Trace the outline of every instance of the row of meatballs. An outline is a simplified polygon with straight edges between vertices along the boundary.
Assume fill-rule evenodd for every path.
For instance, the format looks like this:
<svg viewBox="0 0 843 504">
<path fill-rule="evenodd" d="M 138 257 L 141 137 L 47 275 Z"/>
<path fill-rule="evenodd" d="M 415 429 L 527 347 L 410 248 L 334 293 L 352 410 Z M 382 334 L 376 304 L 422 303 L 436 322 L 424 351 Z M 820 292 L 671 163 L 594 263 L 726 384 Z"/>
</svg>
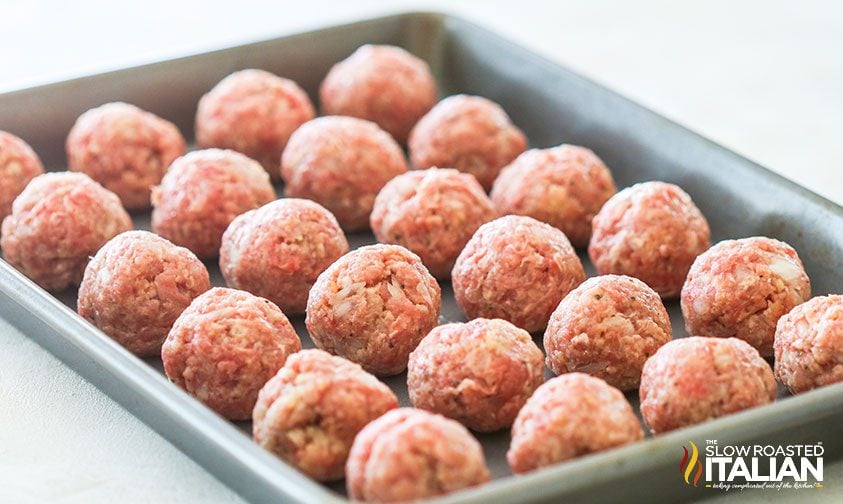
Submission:
<svg viewBox="0 0 843 504">
<path fill-rule="evenodd" d="M 482 432 L 513 426 L 508 462 L 519 473 L 642 438 L 642 429 L 620 390 L 640 389 L 642 415 L 652 433 L 664 432 L 774 400 L 776 379 L 761 355 L 776 353 L 776 376 L 795 393 L 843 379 L 839 365 L 841 296 L 810 299 L 810 284 L 794 249 L 767 237 L 725 241 L 710 248 L 708 223 L 686 193 L 676 186 L 652 181 L 617 192 L 607 166 L 590 150 L 570 145 L 526 151 L 526 139 L 497 104 L 478 97 L 455 95 L 436 104 L 435 82 L 425 64 L 397 48 L 364 46 L 329 72 L 319 92 L 325 116 L 317 119 L 307 96 L 292 82 L 255 69 L 231 74 L 201 100 L 196 120 L 197 142 L 206 149 L 184 155 L 184 141 L 174 125 L 128 104 L 109 104 L 82 115 L 67 139 L 70 170 L 86 173 L 37 175 L 43 171 L 34 153 L 20 139 L 0 133 L 0 210 L 6 212 L 0 243 L 7 260 L 47 289 L 58 290 L 80 281 L 78 312 L 137 355 L 162 355 L 169 378 L 228 419 L 254 419 L 254 439 L 315 478 L 326 481 L 345 476 L 352 497 L 375 501 L 406 500 L 447 492 L 488 480 L 481 448 L 461 424 Z M 436 327 L 442 295 L 436 280 L 450 277 L 459 306 L 473 322 Z M 408 386 L 415 409 L 399 409 L 391 391 L 374 377 L 400 373 L 409 365 Z M 688 333 L 701 336 L 674 341 L 662 300 L 680 295 Z M 285 316 L 305 312 L 310 336 L 323 351 L 305 351 Z M 349 252 L 344 233 L 370 227 L 384 244 Z M 133 231 L 124 208 L 143 209 L 153 203 L 153 234 Z M 211 288 L 202 259 L 218 256 L 227 284 L 240 290 Z M 543 355 L 527 333 L 545 330 L 546 363 L 559 376 L 542 385 Z M 601 276 L 587 280 L 573 246 L 586 247 Z M 275 201 L 271 180 L 281 177 L 289 199 Z M 411 171 L 399 145 L 407 139 L 412 167 L 452 166 Z"/>
<path fill-rule="evenodd" d="M 755 348 L 736 338 L 686 338 L 670 342 L 670 325 L 660 297 L 644 283 L 631 277 L 608 275 L 590 278 L 566 296 L 555 311 L 545 336 L 549 366 L 563 375 L 543 385 L 543 355 L 527 332 L 505 321 L 479 318 L 465 324 L 436 325 L 440 299 L 439 287 L 417 256 L 397 245 L 373 245 L 347 253 L 321 274 L 311 292 L 307 313 L 307 327 L 317 346 L 361 363 L 377 374 L 385 374 L 383 355 L 407 355 L 390 339 L 376 339 L 373 354 L 364 333 L 397 334 L 399 344 L 412 340 L 422 327 L 433 327 L 409 355 L 408 388 L 413 406 L 450 417 L 480 433 L 513 426 L 513 441 L 507 457 L 514 471 L 522 472 L 641 439 L 642 429 L 620 390 L 640 386 L 641 413 L 653 433 L 664 432 L 772 401 L 776 395 L 774 374 Z M 342 477 L 347 453 L 358 430 L 398 402 L 390 390 L 358 366 L 322 351 L 306 351 L 294 360 L 288 356 L 300 349 L 300 341 L 281 310 L 269 301 L 236 289 L 213 289 L 196 297 L 170 330 L 161 352 L 166 373 L 174 382 L 229 419 L 253 417 L 255 440 L 313 477 L 326 480 Z M 110 282 L 98 283 L 103 267 L 123 263 L 133 271 L 140 262 L 133 251 L 166 244 L 165 239 L 137 230 L 112 239 L 89 264 L 80 292 L 79 312 L 96 321 L 98 313 L 83 302 L 95 293 L 93 306 L 111 306 L 95 296 L 110 296 Z M 841 306 L 840 296 L 817 298 L 794 309 L 778 323 L 777 351 L 800 337 L 800 344 L 827 336 L 802 320 L 827 316 L 829 305 Z M 456 466 L 469 471 L 465 484 L 482 474 L 482 453 L 464 429 L 437 427 L 447 432 L 461 432 L 462 441 L 449 441 L 432 456 L 412 438 L 396 442 L 402 451 L 424 454 L 423 460 L 457 457 Z M 388 499 L 378 483 L 366 493 L 355 487 L 355 471 L 371 471 L 380 476 L 386 468 L 408 475 L 416 474 L 392 453 L 365 464 L 353 456 L 347 464 L 349 491 L 363 499 Z M 558 357 L 588 362 L 581 343 L 592 334 L 597 359 L 578 369 L 598 378 L 560 368 Z M 198 275 L 199 291 L 209 286 L 201 264 L 188 250 L 167 244 L 170 251 L 186 254 Z M 787 381 L 793 368 L 808 377 L 806 365 L 779 368 L 787 360 L 778 358 L 778 374 L 798 392 L 798 382 Z M 290 371 L 310 360 L 330 360 L 319 367 L 327 378 L 314 371 Z M 378 438 L 391 423 L 383 419 L 367 429 L 375 431 L 360 439 Z M 810 378 L 815 381 L 834 377 L 828 368 Z M 111 270 L 104 278 L 118 278 L 124 272 Z M 399 493 L 400 498 L 430 494 Z M 573 351 L 559 353 L 560 343 Z M 407 475 L 410 487 L 420 481 Z M 442 419 L 418 422 L 442 424 Z M 455 489 L 438 483 L 436 489 Z"/>
<path fill-rule="evenodd" d="M 810 297 L 810 282 L 794 249 L 779 241 L 761 237 L 721 242 L 708 250 L 708 224 L 688 195 L 675 185 L 650 181 L 630 187 L 612 196 L 595 215 L 589 253 L 600 274 L 619 274 L 639 278 L 664 298 L 680 293 L 687 333 L 700 336 L 737 337 L 750 343 L 765 357 L 772 354 L 775 326 L 780 317 Z M 438 278 L 451 277 L 457 302 L 469 318 L 502 318 L 530 332 L 542 330 L 563 298 L 585 279 L 583 267 L 566 235 L 557 228 L 525 216 L 495 217 L 498 211 L 472 176 L 455 170 L 435 168 L 404 173 L 388 181 L 376 197 L 370 220 L 378 241 L 402 245 L 419 256 L 427 269 Z M 236 152 L 211 149 L 193 152 L 176 160 L 154 193 L 153 231 L 205 258 L 219 250 L 220 267 L 228 284 L 271 300 L 289 314 L 304 313 L 315 278 L 350 248 L 334 215 L 314 201 L 292 198 L 277 200 L 268 176 L 255 162 Z M 133 226 L 117 197 L 82 173 L 55 173 L 36 176 L 15 201 L 13 212 L 3 221 L 1 243 L 5 259 L 45 288 L 57 290 L 79 281 L 88 259 L 107 239 Z M 418 334 L 386 353 L 373 344 L 355 350 L 372 356 L 355 358 L 383 376 L 402 371 L 401 361 L 420 339 Z M 149 343 L 130 325 L 122 342 L 138 354 L 157 353 L 161 335 Z M 355 283 L 340 292 L 350 298 L 341 308 L 360 302 Z M 357 321 L 354 333 L 378 333 L 363 319 Z M 591 344 L 585 347 L 587 369 L 597 362 Z M 579 370 L 576 358 L 553 369 Z M 397 356 L 398 364 L 387 362 Z"/>
<path fill-rule="evenodd" d="M 383 501 L 419 498 L 488 480 L 482 449 L 464 428 L 419 411 L 402 410 L 371 422 L 398 404 L 391 390 L 357 365 L 322 351 L 300 351 L 300 341 L 281 310 L 269 301 L 235 289 L 213 289 L 198 296 L 178 318 L 163 345 L 162 358 L 169 378 L 219 413 L 233 419 L 253 418 L 255 441 L 320 481 L 336 479 L 346 474 L 349 491 L 357 499 Z M 588 370 L 605 380 L 577 372 L 565 373 L 543 385 L 543 355 L 527 332 L 505 321 L 479 318 L 464 324 L 448 324 L 432 328 L 409 355 L 408 388 L 413 406 L 447 416 L 479 432 L 493 431 L 512 425 L 512 443 L 507 457 L 514 472 L 524 472 L 641 439 L 644 432 L 622 392 L 606 381 L 625 389 L 639 381 L 634 362 L 615 362 Z M 769 402 L 775 398 L 775 380 L 767 362 L 748 344 L 738 339 L 692 337 L 665 343 L 644 363 L 640 389 L 642 415 L 653 433 L 660 433 Z M 349 291 L 368 287 L 381 316 L 401 318 L 411 299 L 438 315 L 439 289 L 416 255 L 396 245 L 373 245 L 346 254 L 319 277 L 310 299 L 327 296 L 334 301 L 331 313 L 308 311 L 308 328 L 318 347 L 322 345 L 310 322 L 325 314 L 332 328 L 340 317 L 371 316 L 370 302 L 347 304 Z M 667 315 L 658 295 L 641 281 L 628 277 L 608 275 L 591 278 L 566 296 L 553 317 L 570 320 L 571 313 L 582 314 L 580 322 L 611 328 L 620 325 L 633 326 L 615 332 L 614 354 L 623 359 L 620 347 L 634 348 L 640 335 L 656 335 L 653 339 L 670 340 Z M 166 243 L 164 239 L 143 231 L 121 234 L 102 249 L 139 248 L 141 242 Z M 797 308 L 780 322 L 780 339 L 801 333 L 794 328 L 811 304 L 822 305 L 832 298 L 818 298 Z M 329 350 L 355 360 L 364 341 L 344 331 L 342 336 L 355 347 Z M 88 269 L 99 277 L 97 255 Z M 545 339 L 557 336 L 552 321 Z M 436 479 L 445 471 L 453 478 L 444 482 Z M 419 470 L 431 471 L 430 478 L 418 478 Z M 639 310 L 630 310 L 630 300 L 639 300 Z M 79 307 L 88 290 L 83 280 Z M 620 378 L 605 373 L 623 368 Z M 411 425 L 415 434 L 398 436 Z M 419 456 L 406 461 L 406 452 Z M 390 352 L 388 343 L 379 351 Z"/>
</svg>

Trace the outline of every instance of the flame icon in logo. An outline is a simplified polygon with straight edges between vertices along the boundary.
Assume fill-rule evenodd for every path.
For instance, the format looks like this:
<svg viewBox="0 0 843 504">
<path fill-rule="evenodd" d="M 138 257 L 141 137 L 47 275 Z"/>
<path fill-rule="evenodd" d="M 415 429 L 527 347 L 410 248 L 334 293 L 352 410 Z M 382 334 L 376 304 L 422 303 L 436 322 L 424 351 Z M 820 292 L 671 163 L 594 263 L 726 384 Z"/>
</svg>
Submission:
<svg viewBox="0 0 843 504">
<path fill-rule="evenodd" d="M 696 469 L 693 479 L 693 484 L 696 488 L 702 473 L 702 465 L 699 459 L 699 453 L 697 447 L 693 441 L 689 441 L 691 448 L 690 454 L 687 448 L 683 446 L 684 455 L 679 465 L 680 475 L 684 476 L 684 480 L 686 484 L 691 484 L 691 475 L 694 471 Z"/>
</svg>

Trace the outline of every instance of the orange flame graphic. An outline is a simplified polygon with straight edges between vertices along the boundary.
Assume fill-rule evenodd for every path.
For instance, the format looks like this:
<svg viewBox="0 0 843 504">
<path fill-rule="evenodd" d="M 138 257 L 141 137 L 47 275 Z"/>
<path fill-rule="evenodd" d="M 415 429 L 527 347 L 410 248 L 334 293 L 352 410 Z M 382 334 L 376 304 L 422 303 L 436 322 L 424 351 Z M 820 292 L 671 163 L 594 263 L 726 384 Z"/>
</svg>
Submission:
<svg viewBox="0 0 843 504">
<path fill-rule="evenodd" d="M 680 475 L 683 475 L 685 483 L 690 485 L 692 480 L 694 486 L 697 487 L 700 478 L 702 474 L 702 465 L 699 459 L 699 452 L 697 446 L 691 441 L 689 441 L 691 448 L 690 454 L 687 448 L 683 446 L 684 453 L 681 461 L 679 465 Z M 693 472 L 694 474 L 693 480 L 690 479 Z"/>
</svg>

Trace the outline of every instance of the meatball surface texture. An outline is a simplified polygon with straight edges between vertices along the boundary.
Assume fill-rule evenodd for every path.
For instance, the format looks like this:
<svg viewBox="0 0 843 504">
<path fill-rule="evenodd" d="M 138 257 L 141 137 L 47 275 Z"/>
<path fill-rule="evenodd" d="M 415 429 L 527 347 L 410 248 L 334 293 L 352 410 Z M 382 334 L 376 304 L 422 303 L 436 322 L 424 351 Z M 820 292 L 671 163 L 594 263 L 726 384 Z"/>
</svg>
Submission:
<svg viewBox="0 0 843 504">
<path fill-rule="evenodd" d="M 318 347 L 358 363 L 370 372 L 380 376 L 388 376 L 400 373 L 406 368 L 409 354 L 438 322 L 441 305 L 441 288 L 415 254 L 400 246 L 379 244 L 359 248 L 345 255 L 335 262 L 319 277 L 308 298 L 306 324 L 311 337 Z"/>
<path fill-rule="evenodd" d="M 12 209 L 12 213 L 3 220 L 0 241 L 5 260 L 46 290 L 59 291 L 80 283 L 86 266 L 90 258 L 109 240 L 120 233 L 134 228 L 132 222 L 117 196 L 84 174 L 68 172 L 54 172 L 36 176 L 15 200 Z"/>
<path fill-rule="evenodd" d="M 776 384 L 772 369 L 753 347 L 742 340 L 731 338 L 688 337 L 671 341 L 659 349 L 644 365 L 639 392 L 641 413 L 652 434 L 658 434 L 700 423 L 775 401 Z"/>
<path fill-rule="evenodd" d="M 162 344 L 175 321 L 196 297 L 210 289 L 209 274 L 203 263 L 189 250 L 172 244 L 165 239 L 145 231 L 127 231 L 113 238 L 102 247 L 88 264 L 78 293 L 77 312 L 137 356 L 159 356 Z"/>
<path fill-rule="evenodd" d="M 701 255 L 693 264 L 682 291 L 681 303 L 686 329 L 689 334 L 712 337 L 736 337 L 748 342 L 765 357 L 773 354 L 773 342 L 778 319 L 811 297 L 810 282 L 796 251 L 784 242 L 764 237 L 753 237 L 744 239 L 722 241 Z"/>
<path fill-rule="evenodd" d="M 413 171 L 397 176 L 385 185 L 376 198 L 370 221 L 373 232 L 380 242 L 402 245 L 418 255 L 436 278 L 443 279 L 449 276 L 458 255 L 478 228 L 497 216 L 492 203 L 474 177 L 451 169 L 429 169 Z"/>
<path fill-rule="evenodd" d="M 238 421 L 251 419 L 259 392 L 268 380 L 282 367 L 289 356 L 302 348 L 299 337 L 283 312 L 268 300 L 242 291 L 224 288 L 213 288 L 195 299 L 176 321 L 162 346 L 162 359 L 166 375 L 172 382 L 227 419 Z"/>
<path fill-rule="evenodd" d="M 253 434 L 255 442 L 294 466 L 309 476 L 320 481 L 331 481 L 340 479 L 344 476 L 346 460 L 354 438 L 363 427 L 390 410 L 398 407 L 398 401 L 394 393 L 385 385 L 354 363 L 319 350 L 303 350 L 290 356 L 275 376 L 261 389 L 253 414 Z"/>
<path fill-rule="evenodd" d="M 590 278 L 564 298 L 554 312 L 544 336 L 544 347 L 547 354 L 547 365 L 556 374 L 582 372 L 601 378 L 611 385 L 625 391 L 638 388 L 644 364 L 658 349 L 672 339 L 672 331 L 668 313 L 658 294 L 643 282 L 633 277 L 606 275 Z"/>
<path fill-rule="evenodd" d="M 443 495 L 488 482 L 490 477 L 480 443 L 459 423 L 442 416 L 411 408 L 400 408 L 389 412 L 366 426 L 355 439 L 346 467 L 346 484 L 350 498 L 357 501 L 388 503 L 412 501 Z"/>
<path fill-rule="evenodd" d="M 672 298 L 679 295 L 689 269 L 697 256 L 710 246 L 710 230 L 707 221 L 688 195 L 678 186 L 662 182 L 644 182 L 629 187 L 619 192 L 605 203 L 593 220 L 593 231 L 589 247 L 589 255 L 599 274 L 614 274 L 632 276 L 645 282 L 664 298 Z"/>
<path fill-rule="evenodd" d="M 544 329 L 552 313 L 562 299 L 586 278 L 582 263 L 564 233 L 558 229 L 529 217 L 519 216 L 505 216 L 485 224 L 476 231 L 456 260 L 451 276 L 456 301 L 468 318 L 502 318 L 529 332 L 534 332 Z"/>
<path fill-rule="evenodd" d="M 456 95 L 444 99 L 431 109 L 415 126 L 409 136 L 408 145 L 411 163 L 417 170 L 433 167 L 450 167 L 475 176 L 484 189 L 490 189 L 501 169 L 510 163 L 527 148 L 527 139 L 523 132 L 515 126 L 501 106 L 480 96 Z"/>
<path fill-rule="evenodd" d="M 333 66 L 320 86 L 319 93 L 323 115 L 345 115 L 373 121 L 389 133 L 401 144 L 405 142 L 412 127 L 435 103 L 437 96 L 436 83 L 427 63 L 403 49 L 393 46 L 367 44 L 359 48 L 349 57 Z"/>
<path fill-rule="evenodd" d="M 315 117 L 315 110 L 308 96 L 294 81 L 277 76 L 264 70 L 246 69 L 228 75 L 199 100 L 195 124 L 196 136 L 199 147 L 230 149 L 240 152 L 260 163 L 273 179 L 278 179 L 281 155 L 292 133 L 303 124 Z"/>
</svg>

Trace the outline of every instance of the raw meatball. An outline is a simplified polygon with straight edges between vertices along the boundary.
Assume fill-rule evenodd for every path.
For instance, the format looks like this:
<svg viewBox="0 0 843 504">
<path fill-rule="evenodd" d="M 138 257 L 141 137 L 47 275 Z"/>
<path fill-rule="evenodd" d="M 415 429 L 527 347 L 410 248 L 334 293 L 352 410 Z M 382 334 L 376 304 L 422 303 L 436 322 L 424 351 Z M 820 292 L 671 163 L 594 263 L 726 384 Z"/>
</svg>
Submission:
<svg viewBox="0 0 843 504">
<path fill-rule="evenodd" d="M 710 230 L 707 221 L 688 195 L 678 186 L 662 182 L 644 182 L 624 189 L 607 201 L 593 220 L 593 233 L 589 246 L 589 254 L 599 274 L 615 274 L 632 276 L 644 281 L 664 298 L 672 298 L 678 296 L 689 269 L 695 258 L 710 246 Z"/>
<path fill-rule="evenodd" d="M 304 350 L 289 357 L 284 366 L 261 390 L 253 414 L 253 434 L 255 442 L 297 468 L 309 476 L 320 481 L 331 481 L 343 478 L 348 454 L 355 436 L 365 426 L 388 411 L 398 407 L 398 400 L 390 389 L 358 365 L 320 350 Z"/>
<path fill-rule="evenodd" d="M 121 204 L 119 198 L 86 175 L 80 173 L 60 172 L 40 175 L 32 180 L 14 202 L 11 214 L 3 220 L 0 241 L 5 260 L 46 290 L 60 291 L 81 281 L 87 263 L 102 245 L 115 236 L 133 227 L 130 217 Z"/>
<path fill-rule="evenodd" d="M 653 435 L 700 423 L 774 401 L 776 396 L 776 384 L 772 369 L 756 350 L 744 341 L 734 338 L 690 337 L 671 341 L 659 349 L 644 365 L 639 393 L 641 414 Z"/>
<path fill-rule="evenodd" d="M 643 436 L 643 430 L 629 403 L 621 392 L 600 379 L 581 373 L 571 373 L 553 378 L 539 387 L 519 413 L 512 428 L 512 440 L 506 457 L 514 473 L 524 473 L 592 453 L 606 450 L 641 440 Z"/>
<path fill-rule="evenodd" d="M 67 137 L 66 150 L 70 170 L 85 173 L 119 196 L 126 209 L 147 209 L 150 205 L 151 188 L 160 183 L 168 168 L 174 160 L 185 153 L 185 141 L 177 127 L 172 123 L 128 103 L 115 102 L 106 104 L 83 113 L 77 120 Z"/>
<path fill-rule="evenodd" d="M 268 300 L 235 289 L 213 288 L 193 300 L 189 307 L 179 316 L 164 342 L 161 355 L 166 375 L 174 383 L 229 420 L 250 420 L 259 392 L 266 382 L 282 367 L 289 356 L 302 348 L 299 337 L 282 311 Z"/>
<path fill-rule="evenodd" d="M 377 196 L 370 219 L 372 229 L 379 242 L 399 244 L 419 255 L 425 265 L 436 278 L 448 278 L 458 255 L 479 226 L 497 217 L 493 205 L 473 176 L 461 173 L 453 169 L 429 169 L 409 172 L 396 177 L 386 184 Z"/>
<path fill-rule="evenodd" d="M 354 501 L 377 502 L 400 502 L 413 501 L 443 495 L 488 482 L 490 477 L 481 446 L 473 436 L 460 424 L 441 416 L 410 408 L 400 408 L 389 412 L 366 426 L 355 439 L 346 466 L 346 484 L 349 495 Z"/>
<path fill-rule="evenodd" d="M 342 257 L 320 275 L 308 298 L 306 324 L 312 339 L 318 347 L 356 362 L 375 375 L 386 376 L 398 374 L 406 368 L 409 354 L 437 323 L 441 306 L 441 289 L 416 255 L 402 247 L 394 245 L 374 245 L 360 248 Z"/>
<path fill-rule="evenodd" d="M 347 115 L 372 121 L 388 132 L 400 143 L 404 143 L 411 128 L 435 103 L 437 97 L 436 84 L 427 63 L 398 47 L 382 45 L 364 45 L 356 50 L 351 56 L 333 66 L 322 83 L 319 91 L 322 111 L 326 115 Z"/>
<path fill-rule="evenodd" d="M 153 188 L 152 199 L 152 227 L 155 232 L 176 244 L 190 249 L 201 258 L 213 258 L 218 256 L 222 235 L 231 221 L 240 214 L 258 207 L 275 199 L 276 195 L 268 176 L 258 163 L 241 154 L 230 150 L 208 149 L 192 152 L 179 158 L 174 162 L 159 186 Z"/>
<path fill-rule="evenodd" d="M 176 319 L 196 297 L 210 289 L 209 275 L 203 263 L 190 250 L 175 246 L 163 238 L 145 231 L 130 231 L 118 235 L 103 246 L 88 264 L 78 293 L 77 312 L 130 351 L 140 356 L 160 355 L 161 346 Z"/>
<path fill-rule="evenodd" d="M 490 320 L 481 318 L 465 323 L 450 323 L 434 328 L 410 355 L 408 371 L 408 392 L 413 405 L 452 418 L 477 431 L 490 432 L 509 427 L 526 401 L 543 381 L 543 355 L 528 333 L 503 320 L 498 319 Z"/>
<path fill-rule="evenodd" d="M 672 338 L 672 331 L 668 314 L 658 294 L 640 280 L 625 276 L 606 275 L 590 278 L 564 298 L 554 312 L 544 336 L 544 347 L 547 354 L 547 366 L 557 374 L 581 372 L 593 375 L 622 390 L 638 389 L 643 366 L 647 359 Z"/>
<path fill-rule="evenodd" d="M 0 223 L 11 212 L 13 201 L 24 189 L 30 180 L 45 172 L 38 155 L 32 150 L 28 144 L 18 137 L 4 131 L 0 131 Z"/>
<path fill-rule="evenodd" d="M 237 217 L 224 233 L 220 253 L 220 268 L 228 286 L 245 290 L 271 300 L 289 314 L 300 314 L 305 312 L 309 292 L 320 273 L 349 250 L 348 243 L 334 216 L 320 205 L 309 200 L 287 198 L 277 200 Z"/>
<path fill-rule="evenodd" d="M 199 100 L 195 124 L 196 138 L 200 147 L 212 147 L 232 149 L 260 162 L 269 174 L 276 180 L 280 177 L 279 169 L 281 155 L 291 135 L 299 126 L 315 117 L 315 110 L 307 94 L 294 82 L 263 70 L 248 69 L 232 73 L 221 81 Z"/>
<path fill-rule="evenodd" d="M 331 116 L 316 119 L 305 124 L 294 133 L 282 157 L 282 176 L 286 184 L 285 191 L 287 196 L 307 198 L 322 204 L 335 215 L 343 228 L 351 231 L 365 229 L 369 224 L 369 218 L 376 195 L 389 180 L 407 171 L 408 167 L 402 149 L 389 134 L 370 121 L 348 117 Z"/>
<path fill-rule="evenodd" d="M 483 97 L 464 95 L 455 95 L 442 100 L 421 119 L 411 132 L 408 143 L 411 162 L 415 168 L 422 169 L 436 166 L 453 168 L 474 175 L 486 191 L 490 189 L 501 169 L 510 163 L 527 148 L 527 140 L 522 131 L 512 124 L 509 117 L 499 105 Z"/>
<path fill-rule="evenodd" d="M 703 254 L 694 262 L 682 291 L 681 304 L 687 332 L 694 335 L 714 337 L 736 337 L 748 342 L 766 357 L 772 355 L 774 337 L 778 320 L 796 306 L 810 298 L 811 294 L 810 282 L 795 250 L 784 242 L 764 237 L 753 237 L 744 239 L 722 241 Z"/>
<path fill-rule="evenodd" d="M 541 330 L 546 326 L 552 312 L 563 298 L 586 278 L 581 261 L 563 232 L 549 225 L 525 216 L 505 216 L 485 224 L 479 228 L 459 255 L 452 272 L 452 282 L 456 301 L 468 318 L 502 318 L 529 332 Z"/>
<path fill-rule="evenodd" d="M 530 216 L 558 228 L 564 232 L 575 247 L 587 247 L 591 234 L 592 220 L 602 206 L 617 190 L 610 171 L 602 161 L 590 149 L 572 145 L 561 145 L 553 148 L 530 150 L 522 154 L 502 170 L 495 182 L 491 192 L 491 198 L 500 213 Z"/>
<path fill-rule="evenodd" d="M 779 319 L 775 337 L 775 373 L 779 380 L 793 393 L 800 393 L 819 387 L 843 381 L 843 296 L 831 295 L 812 299 L 796 307 L 787 314 Z"/>
</svg>

